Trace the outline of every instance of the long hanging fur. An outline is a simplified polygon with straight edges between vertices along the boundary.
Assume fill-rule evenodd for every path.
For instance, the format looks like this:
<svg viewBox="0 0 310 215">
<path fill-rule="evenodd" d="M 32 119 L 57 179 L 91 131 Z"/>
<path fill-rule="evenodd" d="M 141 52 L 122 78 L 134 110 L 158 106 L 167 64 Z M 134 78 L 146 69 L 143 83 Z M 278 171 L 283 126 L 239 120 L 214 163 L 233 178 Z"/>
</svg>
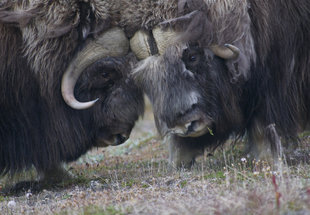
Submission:
<svg viewBox="0 0 310 215">
<path fill-rule="evenodd" d="M 0 6 L 0 174 L 12 173 L 34 166 L 40 173 L 59 166 L 63 162 L 69 162 L 74 160 L 96 145 L 95 138 L 100 129 L 119 131 L 133 127 L 134 123 L 142 113 L 144 108 L 142 93 L 127 76 L 132 63 L 136 61 L 131 55 L 113 59 L 109 59 L 105 61 L 112 62 L 118 74 L 115 79 L 102 86 L 94 86 L 102 79 L 100 66 L 95 72 L 87 71 L 83 73 L 75 89 L 77 98 L 83 101 L 100 97 L 99 101 L 93 108 L 83 111 L 73 110 L 65 104 L 62 98 L 60 89 L 61 77 L 72 59 L 83 47 L 86 41 L 93 38 L 111 26 L 108 20 L 110 13 L 110 8 L 104 7 L 105 1 L 90 1 L 86 3 L 82 1 L 16 0 L 12 1 L 1 1 Z"/>
</svg>

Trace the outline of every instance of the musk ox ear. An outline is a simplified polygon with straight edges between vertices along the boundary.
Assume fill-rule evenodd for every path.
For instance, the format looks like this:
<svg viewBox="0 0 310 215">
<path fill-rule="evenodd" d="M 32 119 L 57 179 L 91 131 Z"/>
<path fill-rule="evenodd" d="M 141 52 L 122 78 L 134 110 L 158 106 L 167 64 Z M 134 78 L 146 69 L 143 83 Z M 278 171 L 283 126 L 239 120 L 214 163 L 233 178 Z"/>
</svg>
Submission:
<svg viewBox="0 0 310 215">
<path fill-rule="evenodd" d="M 214 45 L 210 47 L 205 49 L 206 56 L 210 56 L 210 53 L 225 60 L 225 64 L 227 68 L 231 75 L 231 83 L 237 83 L 248 79 L 251 59 L 251 56 L 246 55 L 235 46 L 230 45 L 226 44 L 225 46 Z M 224 50 L 227 49 L 229 50 Z M 245 49 L 240 49 L 243 50 Z"/>
</svg>

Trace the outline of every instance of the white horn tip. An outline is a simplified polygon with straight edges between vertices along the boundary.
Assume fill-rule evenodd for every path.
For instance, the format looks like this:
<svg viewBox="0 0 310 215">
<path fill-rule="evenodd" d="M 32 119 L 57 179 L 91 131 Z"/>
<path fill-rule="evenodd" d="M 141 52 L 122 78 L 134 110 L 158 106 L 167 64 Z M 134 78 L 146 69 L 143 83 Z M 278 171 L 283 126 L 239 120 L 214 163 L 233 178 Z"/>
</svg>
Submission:
<svg viewBox="0 0 310 215">
<path fill-rule="evenodd" d="M 224 44 L 225 47 L 230 49 L 230 50 L 234 52 L 238 52 L 239 54 L 240 50 L 238 47 L 237 47 L 233 45 L 229 44 Z"/>
<path fill-rule="evenodd" d="M 68 105 L 69 106 L 74 109 L 79 110 L 87 109 L 93 106 L 99 99 L 98 97 L 97 99 L 87 102 L 78 102 L 77 100 L 73 101 L 66 101 L 66 102 Z"/>
</svg>

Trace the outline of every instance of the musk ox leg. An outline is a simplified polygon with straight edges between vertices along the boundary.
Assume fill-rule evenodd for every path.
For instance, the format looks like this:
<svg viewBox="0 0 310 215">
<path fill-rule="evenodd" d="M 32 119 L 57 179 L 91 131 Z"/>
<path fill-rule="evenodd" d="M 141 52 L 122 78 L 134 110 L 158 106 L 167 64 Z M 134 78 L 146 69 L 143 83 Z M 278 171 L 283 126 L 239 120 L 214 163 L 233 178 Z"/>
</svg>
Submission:
<svg viewBox="0 0 310 215">
<path fill-rule="evenodd" d="M 281 139 L 277 131 L 276 130 L 276 125 L 274 124 L 268 124 L 270 125 L 264 127 L 257 123 L 251 131 L 250 129 L 249 135 L 248 146 L 248 150 L 247 150 L 249 155 L 257 160 L 265 160 L 271 163 L 276 164 L 279 159 L 283 157 L 283 151 L 282 146 Z"/>
<path fill-rule="evenodd" d="M 69 172 L 68 172 L 61 166 L 57 166 L 44 170 L 37 170 L 38 174 L 38 180 L 28 181 L 23 181 L 19 182 L 12 186 L 8 187 L 1 191 L 6 194 L 17 194 L 31 190 L 31 192 L 38 192 L 44 189 L 50 188 L 54 185 L 56 185 L 68 181 L 72 179 L 72 177 Z"/>
<path fill-rule="evenodd" d="M 38 170 L 38 174 L 39 182 L 41 182 L 44 184 L 55 184 L 66 181 L 72 179 L 72 175 L 67 171 L 64 169 L 62 165 L 58 165 L 60 166 L 55 166 L 51 168 L 44 170 Z"/>
<path fill-rule="evenodd" d="M 265 127 L 260 126 L 256 126 L 255 129 L 251 130 L 249 136 L 248 147 L 248 151 L 247 149 L 249 155 L 257 160 L 265 160 L 272 164 L 276 166 L 281 164 L 280 158 L 288 164 L 291 165 L 295 165 L 301 163 L 309 163 L 309 153 L 299 148 L 300 141 L 298 137 L 296 136 L 281 138 L 276 129 L 276 124 L 271 124 Z"/>
<path fill-rule="evenodd" d="M 171 135 L 167 140 L 169 148 L 169 163 L 175 168 L 190 168 L 195 162 L 195 158 L 200 155 L 203 155 L 204 149 L 204 147 L 197 143 L 195 143 L 194 138 L 183 138 L 175 135 Z"/>
</svg>

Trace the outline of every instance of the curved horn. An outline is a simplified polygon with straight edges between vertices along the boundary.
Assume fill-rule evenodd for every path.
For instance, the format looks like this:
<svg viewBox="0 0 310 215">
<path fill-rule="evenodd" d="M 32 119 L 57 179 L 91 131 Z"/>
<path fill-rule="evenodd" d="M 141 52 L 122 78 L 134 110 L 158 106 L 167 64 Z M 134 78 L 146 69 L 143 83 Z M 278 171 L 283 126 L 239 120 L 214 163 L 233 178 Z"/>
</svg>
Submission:
<svg viewBox="0 0 310 215">
<path fill-rule="evenodd" d="M 217 56 L 227 60 L 234 60 L 238 58 L 240 54 L 240 50 L 237 47 L 230 44 L 225 44 L 224 47 L 223 47 L 219 45 L 212 45 L 210 46 L 210 50 Z"/>
<path fill-rule="evenodd" d="M 149 44 L 150 38 L 150 37 L 145 31 L 139 30 L 134 35 L 130 40 L 130 47 L 133 52 L 139 60 L 141 60 L 151 56 L 151 48 Z"/>
<path fill-rule="evenodd" d="M 155 27 L 152 32 L 157 45 L 158 51 L 160 55 L 164 54 L 166 50 L 167 47 L 175 43 L 176 42 L 178 37 L 178 33 L 174 31 L 170 28 L 164 30 L 159 27 Z"/>
<path fill-rule="evenodd" d="M 115 57 L 125 55 L 128 51 L 129 47 L 129 43 L 123 31 L 119 28 L 112 28 L 99 36 L 95 40 L 88 42 L 82 50 L 78 52 L 74 59 L 73 59 L 62 77 L 61 88 L 62 97 L 67 104 L 74 109 L 85 109 L 89 108 L 95 104 L 98 99 L 92 101 L 86 102 L 81 102 L 77 101 L 74 95 L 74 88 L 77 81 L 82 72 L 89 66 L 102 58 L 109 56 Z"/>
</svg>

